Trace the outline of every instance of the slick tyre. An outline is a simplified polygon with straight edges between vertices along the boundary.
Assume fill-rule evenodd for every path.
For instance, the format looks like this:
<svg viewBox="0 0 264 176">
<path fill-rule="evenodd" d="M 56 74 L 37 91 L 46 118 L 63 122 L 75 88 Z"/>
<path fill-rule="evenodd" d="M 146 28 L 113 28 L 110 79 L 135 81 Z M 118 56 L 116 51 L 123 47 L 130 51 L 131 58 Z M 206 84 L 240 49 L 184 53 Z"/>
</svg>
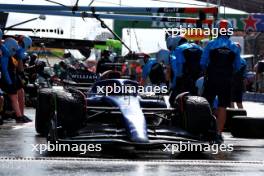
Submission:
<svg viewBox="0 0 264 176">
<path fill-rule="evenodd" d="M 223 129 L 227 132 L 230 132 L 231 124 L 231 119 L 235 116 L 247 116 L 247 114 L 246 110 L 242 109 L 228 108 L 226 112 L 226 118 L 225 129 Z"/>
<path fill-rule="evenodd" d="M 45 88 L 47 89 L 41 89 L 38 93 L 38 100 L 36 106 L 35 125 L 36 132 L 40 134 L 41 135 L 46 136 L 48 132 L 49 124 L 50 119 L 54 116 L 55 111 L 54 102 L 54 91 L 51 89 Z"/>
<path fill-rule="evenodd" d="M 231 133 L 234 137 L 243 138 L 259 138 L 263 139 L 264 137 L 264 116 L 263 118 L 240 116 L 236 116 L 231 119 Z"/>
<path fill-rule="evenodd" d="M 57 103 L 57 119 L 60 124 L 61 122 L 61 125 L 67 136 L 73 136 L 75 135 L 77 131 L 81 126 L 83 122 L 85 115 L 85 107 L 82 101 L 79 97 L 72 94 L 73 93 L 65 92 L 61 92 L 57 94 L 56 105 Z"/>
<path fill-rule="evenodd" d="M 215 118 L 212 114 L 212 112 L 209 104 L 207 100 L 202 97 L 194 96 L 186 96 L 185 103 L 184 101 L 183 108 L 183 115 L 182 124 L 186 130 L 194 134 L 208 134 L 209 130 L 211 132 L 215 132 L 216 130 L 216 122 Z"/>
</svg>

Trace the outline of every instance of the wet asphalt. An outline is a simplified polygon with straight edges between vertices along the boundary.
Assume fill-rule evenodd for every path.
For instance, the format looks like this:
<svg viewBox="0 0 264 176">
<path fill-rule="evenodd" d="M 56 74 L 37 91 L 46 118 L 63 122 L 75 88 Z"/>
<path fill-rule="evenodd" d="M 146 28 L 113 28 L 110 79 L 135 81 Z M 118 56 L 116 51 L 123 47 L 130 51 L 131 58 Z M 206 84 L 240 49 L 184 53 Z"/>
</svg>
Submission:
<svg viewBox="0 0 264 176">
<path fill-rule="evenodd" d="M 225 142 L 226 146 L 230 144 L 234 146 L 233 151 L 227 151 L 214 154 L 211 152 L 196 153 L 192 152 L 175 152 L 173 155 L 171 152 L 160 150 L 133 150 L 118 148 L 115 146 L 108 148 L 102 148 L 102 152 L 87 152 L 85 155 L 73 153 L 59 153 L 53 154 L 46 152 L 41 153 L 35 150 L 33 146 L 40 144 L 46 144 L 46 139 L 36 134 L 34 127 L 34 122 L 26 124 L 16 124 L 13 120 L 9 120 L 2 126 L 0 126 L 0 175 L 52 175 L 92 175 L 96 176 L 105 175 L 157 175 L 161 176 L 174 175 L 244 175 L 264 176 L 264 139 L 255 139 L 233 138 L 230 133 L 224 133 Z M 264 104 L 258 103 L 246 102 L 245 107 L 249 116 L 260 117 L 264 117 Z M 26 114 L 34 120 L 35 110 L 31 108 L 26 108 Z"/>
</svg>

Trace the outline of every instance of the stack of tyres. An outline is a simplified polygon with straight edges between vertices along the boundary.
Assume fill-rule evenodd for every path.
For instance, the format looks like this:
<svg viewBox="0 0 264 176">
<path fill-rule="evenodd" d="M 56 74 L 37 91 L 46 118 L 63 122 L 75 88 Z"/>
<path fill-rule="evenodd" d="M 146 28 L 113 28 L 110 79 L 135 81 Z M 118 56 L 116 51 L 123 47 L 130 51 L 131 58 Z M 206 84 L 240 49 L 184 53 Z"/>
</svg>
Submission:
<svg viewBox="0 0 264 176">
<path fill-rule="evenodd" d="M 264 137 L 264 118 L 258 117 L 237 116 L 236 116 L 231 119 L 231 133 L 234 137 L 243 138 L 258 138 L 263 139 Z"/>
<path fill-rule="evenodd" d="M 227 108 L 226 115 L 226 121 L 224 131 L 229 132 L 230 132 L 231 128 L 231 122 L 233 117 L 238 116 L 247 116 L 247 114 L 246 110 L 242 109 L 231 108 Z"/>
</svg>

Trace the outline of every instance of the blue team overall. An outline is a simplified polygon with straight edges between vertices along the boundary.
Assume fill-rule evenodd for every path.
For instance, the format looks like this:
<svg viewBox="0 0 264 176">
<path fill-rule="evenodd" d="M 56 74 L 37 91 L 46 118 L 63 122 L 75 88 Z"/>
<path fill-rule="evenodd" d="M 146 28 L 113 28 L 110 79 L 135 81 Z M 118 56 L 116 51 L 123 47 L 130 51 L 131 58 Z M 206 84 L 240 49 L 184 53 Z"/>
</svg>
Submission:
<svg viewBox="0 0 264 176">
<path fill-rule="evenodd" d="M 16 53 L 16 57 L 12 57 L 7 49 L 4 45 L 1 45 L 2 56 L 1 59 L 2 77 L 1 79 L 2 85 L 3 90 L 8 94 L 15 94 L 18 92 L 16 91 L 20 89 L 23 87 L 23 83 L 21 78 L 20 77 L 17 69 L 18 65 L 18 60 L 15 58 L 19 58 L 22 59 L 25 57 L 24 54 L 24 49 L 19 48 Z"/>
<path fill-rule="evenodd" d="M 176 48 L 173 53 L 173 57 L 171 61 L 171 63 L 173 74 L 173 78 L 172 87 L 175 91 L 176 89 L 177 94 L 184 92 L 189 92 L 192 94 L 197 94 L 197 90 L 195 87 L 195 83 L 197 79 L 201 76 L 200 62 L 201 56 L 203 51 L 201 47 L 196 44 L 192 43 L 184 43 Z"/>
<path fill-rule="evenodd" d="M 183 92 L 189 92 L 196 95 L 197 93 L 197 89 L 195 85 L 196 81 L 201 75 L 200 61 L 201 57 L 203 51 L 201 47 L 193 43 L 187 43 L 187 42 L 179 46 L 172 52 L 171 58 L 172 76 L 173 74 L 172 81 L 172 87 L 171 85 L 172 92 L 170 98 L 170 103 L 172 104 L 177 95 Z"/>
<path fill-rule="evenodd" d="M 218 107 L 222 107 L 224 108 L 230 106 L 231 100 L 231 85 L 233 73 L 238 71 L 240 69 L 241 61 L 240 55 L 240 51 L 236 44 L 230 40 L 229 40 L 228 36 L 219 36 L 216 40 L 209 42 L 204 51 L 201 60 L 201 65 L 202 69 L 206 72 L 204 93 L 203 95 L 209 102 L 212 107 L 216 96 L 218 96 Z"/>
</svg>

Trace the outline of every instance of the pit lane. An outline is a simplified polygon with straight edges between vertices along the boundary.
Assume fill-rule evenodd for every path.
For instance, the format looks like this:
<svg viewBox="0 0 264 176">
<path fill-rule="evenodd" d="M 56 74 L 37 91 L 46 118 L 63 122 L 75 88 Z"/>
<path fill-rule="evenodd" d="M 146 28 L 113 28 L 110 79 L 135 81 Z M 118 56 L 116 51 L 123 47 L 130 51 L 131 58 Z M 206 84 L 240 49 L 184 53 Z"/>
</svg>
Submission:
<svg viewBox="0 0 264 176">
<path fill-rule="evenodd" d="M 209 172 L 212 175 L 242 175 L 254 175 L 258 176 L 263 175 L 264 170 L 263 167 L 264 166 L 263 162 L 239 162 L 219 161 L 215 162 L 204 160 L 206 161 L 186 160 L 178 161 L 168 160 L 136 161 L 116 160 L 94 159 L 83 159 L 83 160 L 71 158 L 71 159 L 61 159 L 35 160 L 29 159 L 4 160 L 0 160 L 0 167 L 12 168 L 12 170 L 7 169 L 2 172 L 3 175 L 40 175 L 84 175 L 104 175 L 108 174 L 115 175 L 184 175 L 208 175 Z"/>
<path fill-rule="evenodd" d="M 225 143 L 234 145 L 234 152 L 220 152 L 217 154 L 212 154 L 207 152 L 203 153 L 198 153 L 186 152 L 173 154 L 157 150 L 136 151 L 130 150 L 113 149 L 104 150 L 101 152 L 91 152 L 85 155 L 67 154 L 51 155 L 48 153 L 39 154 L 38 152 L 32 151 L 32 144 L 42 144 L 46 143 L 46 139 L 35 134 L 34 123 L 24 124 L 16 124 L 13 120 L 5 121 L 4 125 L 0 127 L 0 175 L 37 175 L 69 175 L 73 174 L 78 175 L 103 175 L 111 173 L 113 175 L 145 175 L 206 175 L 263 175 L 264 171 L 264 139 L 253 139 L 233 138 L 230 133 L 224 133 Z M 249 116 L 260 117 L 264 115 L 264 103 L 245 102 L 245 107 Z M 35 110 L 27 107 L 26 113 L 30 118 L 34 119 Z"/>
</svg>

